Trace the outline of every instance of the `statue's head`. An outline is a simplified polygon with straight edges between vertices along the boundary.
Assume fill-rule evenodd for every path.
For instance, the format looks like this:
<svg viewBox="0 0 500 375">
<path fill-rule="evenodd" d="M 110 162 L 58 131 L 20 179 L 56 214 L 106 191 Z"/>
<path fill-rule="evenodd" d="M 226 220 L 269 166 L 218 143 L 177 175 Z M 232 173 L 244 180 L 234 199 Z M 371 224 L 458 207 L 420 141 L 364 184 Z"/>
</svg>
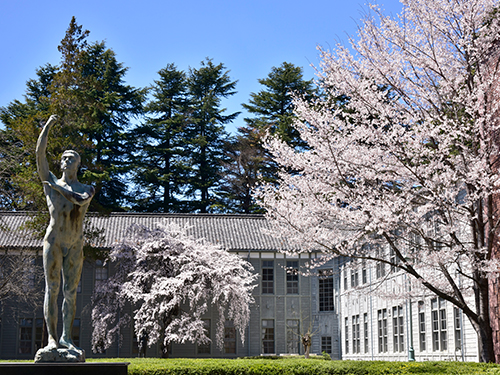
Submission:
<svg viewBox="0 0 500 375">
<path fill-rule="evenodd" d="M 62 171 L 71 170 L 77 171 L 79 167 L 81 162 L 81 158 L 80 156 L 76 151 L 72 150 L 67 150 L 63 152 L 61 159 L 61 169 Z"/>
</svg>

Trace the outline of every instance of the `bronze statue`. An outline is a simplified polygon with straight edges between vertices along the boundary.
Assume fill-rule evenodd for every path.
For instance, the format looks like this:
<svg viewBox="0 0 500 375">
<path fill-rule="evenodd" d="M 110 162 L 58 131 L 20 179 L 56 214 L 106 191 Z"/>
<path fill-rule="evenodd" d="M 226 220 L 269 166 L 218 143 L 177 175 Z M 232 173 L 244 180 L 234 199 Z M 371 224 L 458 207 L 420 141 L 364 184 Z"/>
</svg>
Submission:
<svg viewBox="0 0 500 375">
<path fill-rule="evenodd" d="M 48 336 L 48 345 L 43 349 L 48 351 L 63 347 L 71 350 L 82 351 L 74 345 L 72 338 L 72 328 L 75 316 L 77 287 L 80 279 L 83 263 L 83 225 L 84 217 L 95 191 L 93 187 L 80 183 L 77 179 L 77 173 L 81 160 L 79 155 L 76 151 L 68 150 L 63 153 L 61 159 L 62 177 L 58 180 L 50 170 L 46 156 L 47 140 L 49 131 L 58 118 L 53 114 L 46 123 L 38 139 L 36 151 L 38 173 L 43 183 L 50 217 L 50 222 L 47 228 L 43 244 L 43 261 L 46 283 L 44 305 L 44 315 L 47 326 Z M 57 328 L 58 310 L 57 301 L 61 279 L 61 269 L 63 282 L 63 302 L 62 306 L 63 328 L 62 335 L 58 341 Z"/>
</svg>

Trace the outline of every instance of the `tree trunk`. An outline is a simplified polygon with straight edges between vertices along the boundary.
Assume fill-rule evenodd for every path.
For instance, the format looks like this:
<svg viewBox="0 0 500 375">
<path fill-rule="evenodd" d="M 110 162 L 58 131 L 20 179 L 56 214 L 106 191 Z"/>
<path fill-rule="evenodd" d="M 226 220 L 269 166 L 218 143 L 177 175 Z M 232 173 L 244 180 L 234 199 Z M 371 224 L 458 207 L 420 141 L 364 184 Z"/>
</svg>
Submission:
<svg viewBox="0 0 500 375">
<path fill-rule="evenodd" d="M 489 317 L 486 319 L 481 319 L 479 323 L 472 320 L 470 320 L 473 326 L 476 331 L 478 338 L 478 342 L 479 362 L 493 362 L 495 358 L 493 346 L 492 334 L 492 330 L 490 324 Z"/>
<path fill-rule="evenodd" d="M 310 355 L 309 357 L 310 351 L 310 346 L 306 346 L 305 351 L 305 359 L 309 359 Z"/>
<path fill-rule="evenodd" d="M 490 297 L 490 322 L 492 333 L 492 342 L 494 354 L 494 358 L 491 359 L 496 363 L 500 363 L 500 298 L 499 294 L 500 288 L 500 279 L 497 275 L 496 277 L 490 279 L 489 285 Z M 498 259 L 498 256 L 494 257 Z"/>
<path fill-rule="evenodd" d="M 165 345 L 162 341 L 161 348 L 161 358 L 169 358 L 170 345 L 172 345 L 169 343 Z"/>
<path fill-rule="evenodd" d="M 492 341 L 494 357 L 490 359 L 496 363 L 500 363 L 500 279 L 498 274 L 492 274 L 490 276 L 488 288 L 489 288 L 489 316 L 492 333 Z M 494 235 L 494 240 L 492 244 L 491 255 L 491 259 L 494 260 L 500 259 L 500 248 L 498 231 Z M 496 218 L 500 210 L 500 198 L 499 194 L 494 194 L 492 200 L 492 216 Z M 495 155 L 495 159 L 492 164 L 495 171 L 499 172 L 499 163 L 498 156 Z M 495 144 L 500 145 L 499 135 L 497 134 L 493 137 Z"/>
<path fill-rule="evenodd" d="M 492 329 L 490 322 L 490 306 L 489 285 L 488 278 L 484 276 L 478 271 L 476 271 L 475 276 L 476 285 L 475 285 L 474 289 L 476 300 L 477 320 L 469 317 L 478 337 L 478 342 L 479 362 L 492 362 L 495 360 L 493 340 Z"/>
<path fill-rule="evenodd" d="M 302 342 L 304 349 L 305 358 L 308 359 L 309 357 L 311 345 L 312 345 L 311 337 L 308 332 L 307 334 L 303 335 L 302 340 Z"/>
<path fill-rule="evenodd" d="M 500 52 L 497 42 L 497 47 L 490 52 L 490 56 L 485 62 L 484 68 L 490 73 L 485 75 L 488 78 L 493 78 L 493 83 L 491 88 L 485 94 L 485 101 L 488 108 L 488 112 L 493 114 L 490 125 L 485 130 L 490 137 L 491 146 L 500 147 L 500 132 L 498 129 L 500 118 L 499 110 L 495 107 L 498 103 L 499 97 L 498 63 Z M 489 281 L 489 317 L 492 337 L 491 337 L 494 355 L 490 360 L 500 364 L 500 280 L 498 274 L 494 274 Z M 500 251 L 499 234 L 495 227 L 488 230 L 496 230 L 491 247 L 491 259 L 494 260 L 500 259 Z M 492 198 L 490 217 L 496 221 L 500 211 L 500 193 L 493 193 Z M 490 160 L 492 171 L 497 174 L 500 172 L 500 156 L 498 151 L 490 153 Z"/>
</svg>

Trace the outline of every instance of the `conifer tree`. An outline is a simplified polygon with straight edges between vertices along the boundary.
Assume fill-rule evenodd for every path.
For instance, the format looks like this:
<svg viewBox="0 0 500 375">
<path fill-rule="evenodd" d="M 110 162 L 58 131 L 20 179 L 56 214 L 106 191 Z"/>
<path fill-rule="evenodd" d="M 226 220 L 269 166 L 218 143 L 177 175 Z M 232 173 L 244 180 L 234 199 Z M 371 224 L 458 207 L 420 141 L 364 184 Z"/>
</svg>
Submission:
<svg viewBox="0 0 500 375">
<path fill-rule="evenodd" d="M 257 93 L 250 93 L 251 98 L 248 104 L 243 104 L 244 108 L 255 117 L 244 118 L 248 128 L 258 130 L 264 130 L 273 135 L 277 135 L 284 141 L 294 147 L 303 147 L 305 144 L 300 138 L 299 134 L 292 125 L 296 116 L 293 110 L 293 95 L 310 99 L 315 95 L 315 89 L 312 80 L 304 80 L 303 75 L 303 69 L 287 62 L 283 62 L 280 67 L 273 67 L 267 78 L 257 80 L 265 87 Z"/>
<path fill-rule="evenodd" d="M 87 138 L 82 157 L 88 164 L 83 176 L 84 180 L 96 183 L 97 193 L 93 201 L 94 208 L 98 209 L 117 210 L 125 200 L 127 190 L 123 175 L 127 170 L 125 160 L 127 154 L 126 143 L 126 131 L 131 117 L 141 114 L 145 91 L 137 89 L 125 84 L 123 80 L 127 70 L 123 65 L 117 61 L 115 53 L 106 47 L 104 42 L 87 43 L 88 30 L 84 32 L 73 17 L 65 37 L 58 48 L 62 55 L 61 68 L 52 85 L 54 99 L 53 104 L 56 111 L 72 131 L 76 139 Z"/>
<path fill-rule="evenodd" d="M 230 79 L 229 72 L 222 63 L 215 65 L 211 59 L 206 59 L 198 69 L 190 68 L 188 82 L 188 92 L 191 103 L 190 123 L 187 133 L 187 142 L 186 149 L 189 153 L 192 171 L 186 193 L 193 199 L 192 206 L 192 211 L 206 212 L 219 210 L 218 195 L 220 191 L 220 174 L 223 160 L 225 160 L 224 144 L 228 137 L 224 125 L 234 120 L 240 112 L 224 115 L 225 109 L 221 107 L 221 100 L 236 93 L 234 90 L 237 82 Z"/>
<path fill-rule="evenodd" d="M 311 80 L 303 80 L 303 69 L 290 63 L 285 62 L 279 67 L 273 67 L 267 78 L 258 80 L 265 87 L 257 93 L 252 93 L 249 104 L 243 104 L 244 108 L 255 117 L 245 118 L 246 126 L 238 128 L 238 134 L 232 141 L 228 150 L 229 161 L 225 165 L 225 169 L 221 177 L 223 182 L 222 195 L 226 200 L 225 204 L 228 210 L 238 212 L 249 213 L 262 212 L 263 210 L 252 196 L 252 192 L 259 182 L 272 182 L 276 180 L 278 167 L 271 156 L 263 146 L 264 141 L 267 135 L 275 135 L 293 147 L 304 147 L 305 143 L 300 138 L 297 131 L 292 125 L 296 118 L 293 109 L 293 95 L 301 96 L 308 100 L 315 95 L 316 91 Z"/>
<path fill-rule="evenodd" d="M 179 212 L 187 210 L 182 198 L 190 169 L 185 148 L 185 132 L 188 119 L 187 78 L 185 72 L 177 70 L 174 64 L 169 64 L 158 72 L 160 78 L 154 82 L 151 88 L 153 99 L 146 107 L 148 117 L 145 123 L 138 126 L 131 132 L 131 139 L 136 150 L 132 155 L 132 180 L 137 187 L 133 209 L 141 211 L 158 212 Z"/>
</svg>

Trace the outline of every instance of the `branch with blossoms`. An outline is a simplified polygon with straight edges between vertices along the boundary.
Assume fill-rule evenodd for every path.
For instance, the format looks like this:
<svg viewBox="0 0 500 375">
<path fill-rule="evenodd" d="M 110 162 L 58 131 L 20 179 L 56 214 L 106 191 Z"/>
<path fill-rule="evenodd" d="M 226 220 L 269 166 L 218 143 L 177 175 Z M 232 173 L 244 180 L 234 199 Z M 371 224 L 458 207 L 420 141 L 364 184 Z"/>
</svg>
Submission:
<svg viewBox="0 0 500 375">
<path fill-rule="evenodd" d="M 322 60 L 317 72 L 323 95 L 314 102 L 297 97 L 294 106 L 298 120 L 294 125 L 307 147 L 301 150 L 294 149 L 278 139 L 270 138 L 266 146 L 281 168 L 279 184 L 264 184 L 255 193 L 267 211 L 267 217 L 274 225 L 273 234 L 289 241 L 302 251 L 321 251 L 330 256 L 340 256 L 388 264 L 408 274 L 413 285 L 420 285 L 463 310 L 476 330 L 481 341 L 480 358 L 487 361 L 492 357 L 488 278 L 498 276 L 500 264 L 493 256 L 498 240 L 500 206 L 495 199 L 500 196 L 500 174 L 497 167 L 500 148 L 500 82 L 498 37 L 500 25 L 496 10 L 497 2 L 492 0 L 416 0 L 404 1 L 403 12 L 395 18 L 386 16 L 374 5 L 348 47 L 339 45 L 332 51 L 320 50 Z M 458 274 L 464 282 L 457 283 Z"/>
</svg>

